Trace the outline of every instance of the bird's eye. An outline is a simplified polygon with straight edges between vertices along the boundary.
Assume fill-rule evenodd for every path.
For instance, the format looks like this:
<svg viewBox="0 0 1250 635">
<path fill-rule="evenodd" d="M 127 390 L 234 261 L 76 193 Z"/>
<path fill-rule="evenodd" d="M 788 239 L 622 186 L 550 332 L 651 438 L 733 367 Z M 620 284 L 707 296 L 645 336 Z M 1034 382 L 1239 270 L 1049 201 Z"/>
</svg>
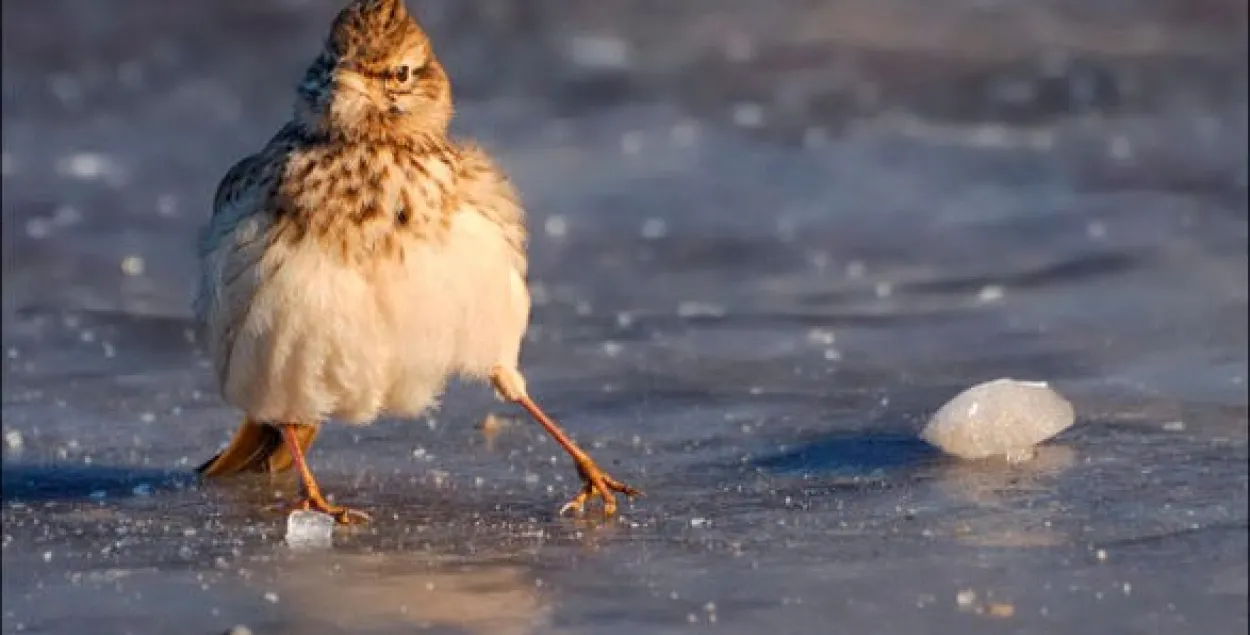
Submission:
<svg viewBox="0 0 1250 635">
<path fill-rule="evenodd" d="M 394 77 L 400 82 L 406 82 L 410 75 L 410 70 L 409 66 L 405 65 L 400 65 L 394 72 Z"/>
</svg>

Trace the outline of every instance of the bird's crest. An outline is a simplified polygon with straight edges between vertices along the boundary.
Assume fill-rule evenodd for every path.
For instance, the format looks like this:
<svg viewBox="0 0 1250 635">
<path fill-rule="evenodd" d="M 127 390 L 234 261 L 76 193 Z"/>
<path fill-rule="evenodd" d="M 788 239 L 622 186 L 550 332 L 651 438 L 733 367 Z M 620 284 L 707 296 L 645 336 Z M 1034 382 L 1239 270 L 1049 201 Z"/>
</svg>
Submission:
<svg viewBox="0 0 1250 635">
<path fill-rule="evenodd" d="M 350 59 L 357 64 L 367 67 L 384 67 L 393 53 L 419 43 L 428 42 L 428 37 L 418 23 L 409 13 L 403 0 L 354 0 L 341 11 L 333 23 L 327 44 L 331 52 L 340 59 Z"/>
</svg>

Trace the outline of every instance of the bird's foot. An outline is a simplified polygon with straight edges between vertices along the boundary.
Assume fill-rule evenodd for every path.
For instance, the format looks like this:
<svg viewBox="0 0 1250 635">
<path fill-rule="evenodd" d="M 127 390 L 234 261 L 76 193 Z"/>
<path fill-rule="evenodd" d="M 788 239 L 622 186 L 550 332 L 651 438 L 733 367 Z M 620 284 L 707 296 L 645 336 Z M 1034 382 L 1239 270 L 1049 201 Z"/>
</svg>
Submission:
<svg viewBox="0 0 1250 635">
<path fill-rule="evenodd" d="M 320 496 L 311 496 L 305 498 L 297 504 L 297 509 L 322 513 L 332 516 L 338 525 L 351 525 L 364 524 L 371 521 L 371 516 L 364 512 L 343 506 L 333 505 Z"/>
<path fill-rule="evenodd" d="M 583 483 L 583 487 L 577 495 L 560 508 L 559 512 L 560 516 L 570 511 L 581 517 L 584 513 L 586 504 L 596 497 L 601 500 L 603 517 L 609 518 L 617 513 L 616 493 L 624 494 L 628 499 L 644 495 L 641 491 L 625 483 L 615 480 L 593 462 L 588 461 L 578 465 L 578 471 Z"/>
</svg>

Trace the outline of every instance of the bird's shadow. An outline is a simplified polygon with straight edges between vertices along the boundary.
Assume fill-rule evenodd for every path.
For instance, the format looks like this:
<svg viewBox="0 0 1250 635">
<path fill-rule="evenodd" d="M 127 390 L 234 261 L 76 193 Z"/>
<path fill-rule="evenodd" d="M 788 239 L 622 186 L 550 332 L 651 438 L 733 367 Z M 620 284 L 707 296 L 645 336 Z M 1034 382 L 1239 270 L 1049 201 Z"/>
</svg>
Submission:
<svg viewBox="0 0 1250 635">
<path fill-rule="evenodd" d="M 752 466 L 764 472 L 782 476 L 876 477 L 891 474 L 906 473 L 936 464 L 943 458 L 940 452 L 914 435 L 870 431 L 828 434 L 795 448 L 754 459 Z"/>
<path fill-rule="evenodd" d="M 6 459 L 1 469 L 0 502 L 6 505 L 16 503 L 69 502 L 105 497 L 112 499 L 146 496 L 156 493 L 186 490 L 198 481 L 193 472 L 167 469 L 97 465 L 42 463 L 16 463 Z"/>
</svg>

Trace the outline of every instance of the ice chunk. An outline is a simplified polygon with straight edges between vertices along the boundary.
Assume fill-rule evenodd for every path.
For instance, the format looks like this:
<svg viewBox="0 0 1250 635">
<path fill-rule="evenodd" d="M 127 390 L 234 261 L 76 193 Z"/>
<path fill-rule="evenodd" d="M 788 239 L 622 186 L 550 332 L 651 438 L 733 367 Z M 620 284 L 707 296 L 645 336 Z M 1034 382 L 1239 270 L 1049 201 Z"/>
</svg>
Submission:
<svg viewBox="0 0 1250 635">
<path fill-rule="evenodd" d="M 287 522 L 286 541 L 291 547 L 310 548 L 318 548 L 329 547 L 332 543 L 332 534 L 335 523 L 334 517 L 319 512 L 300 510 L 289 514 Z"/>
<path fill-rule="evenodd" d="M 961 393 L 941 407 L 933 416 L 920 434 L 924 440 L 949 454 L 967 459 L 979 459 L 1000 455 L 1013 461 L 1022 461 L 1032 457 L 1032 448 L 1071 426 L 1075 420 L 1072 404 L 1043 382 L 1027 382 L 1008 379 L 999 379 L 977 385 Z"/>
</svg>

